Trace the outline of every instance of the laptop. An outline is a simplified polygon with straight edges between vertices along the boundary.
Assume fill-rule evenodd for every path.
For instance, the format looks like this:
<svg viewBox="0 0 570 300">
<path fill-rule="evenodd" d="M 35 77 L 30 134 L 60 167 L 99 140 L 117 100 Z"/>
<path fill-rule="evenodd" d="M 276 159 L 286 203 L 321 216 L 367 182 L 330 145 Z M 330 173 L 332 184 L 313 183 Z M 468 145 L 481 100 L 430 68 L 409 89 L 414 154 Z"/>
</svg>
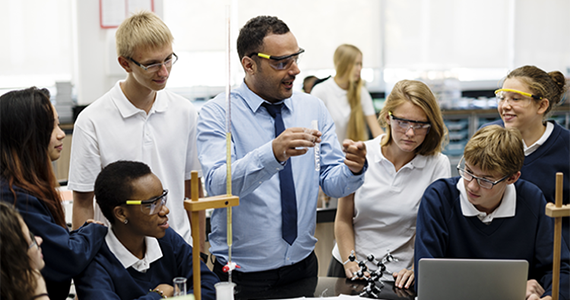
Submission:
<svg viewBox="0 0 570 300">
<path fill-rule="evenodd" d="M 486 259 L 459 259 L 425 258 L 419 260 L 419 274 L 417 296 L 417 300 L 452 299 L 472 300 L 489 299 L 516 300 L 525 299 L 528 269 L 528 262 L 524 260 Z"/>
</svg>

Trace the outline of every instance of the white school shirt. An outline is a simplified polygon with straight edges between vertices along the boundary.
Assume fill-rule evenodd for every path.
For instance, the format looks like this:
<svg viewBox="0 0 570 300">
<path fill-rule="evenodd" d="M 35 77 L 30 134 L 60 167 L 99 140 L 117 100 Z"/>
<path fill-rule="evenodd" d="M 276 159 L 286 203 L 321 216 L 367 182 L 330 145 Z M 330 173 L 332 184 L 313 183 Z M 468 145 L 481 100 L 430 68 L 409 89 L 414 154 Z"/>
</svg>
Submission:
<svg viewBox="0 0 570 300">
<path fill-rule="evenodd" d="M 464 179 L 461 178 L 456 185 L 456 187 L 460 193 L 460 202 L 462 214 L 467 217 L 477 216 L 482 222 L 488 225 L 496 218 L 503 218 L 514 217 L 516 212 L 516 190 L 513 184 L 509 184 L 507 185 L 501 202 L 495 210 L 489 214 L 480 211 L 468 200 L 464 183 Z"/>
<path fill-rule="evenodd" d="M 540 139 L 530 146 L 527 147 L 523 140 L 524 150 L 525 156 L 528 156 L 534 152 L 543 144 L 547 141 L 553 131 L 554 127 L 554 126 L 551 122 L 547 122 L 546 125 L 546 129 Z"/>
<path fill-rule="evenodd" d="M 313 87 L 311 94 L 321 99 L 325 104 L 335 123 L 337 136 L 341 144 L 347 137 L 347 129 L 351 110 L 347 95 L 347 90 L 344 90 L 338 86 L 332 77 L 327 80 Z M 361 96 L 361 103 L 364 116 L 375 115 L 375 111 L 371 97 L 367 89 L 362 85 Z"/>
<path fill-rule="evenodd" d="M 118 239 L 110 227 L 105 237 L 105 241 L 110 250 L 124 267 L 126 269 L 132 267 L 139 272 L 144 273 L 150 268 L 150 264 L 159 259 L 163 256 L 160 246 L 156 238 L 148 236 L 145 237 L 146 249 L 144 257 L 140 259 L 131 253 Z"/>
<path fill-rule="evenodd" d="M 197 111 L 190 101 L 174 93 L 163 90 L 157 92 L 155 101 L 148 114 L 143 110 L 137 108 L 126 98 L 117 82 L 113 88 L 82 111 L 79 115 L 74 127 L 71 151 L 68 189 L 81 192 L 89 192 L 94 190 L 94 182 L 100 171 L 109 164 L 118 160 L 140 161 L 146 163 L 160 180 L 164 189 L 169 190 L 167 206 L 171 211 L 168 215 L 170 226 L 190 244 L 192 240 L 189 219 L 183 205 L 184 195 L 184 181 L 191 179 L 191 170 L 197 170 L 201 177 L 201 167 L 197 156 L 196 135 Z"/>
<path fill-rule="evenodd" d="M 451 176 L 451 169 L 449 159 L 441 153 L 431 156 L 416 155 L 411 161 L 396 172 L 393 164 L 382 155 L 380 144 L 384 134 L 366 142 L 367 156 L 369 167 L 365 177 L 365 181 L 361 188 L 356 191 L 354 198 L 354 210 L 353 225 L 354 231 L 356 260 L 367 262 L 367 267 L 376 271 L 377 267 L 365 258 L 372 253 L 379 261 L 388 251 L 400 261 L 386 264 L 387 269 L 382 278 L 387 281 L 395 281 L 391 272 L 398 272 L 404 268 L 410 269 L 413 263 L 417 213 L 422 196 L 425 190 L 431 183 L 440 178 L 447 178 Z M 335 243 L 332 253 L 336 260 L 344 264 L 347 258 L 341 258 L 338 247 Z"/>
</svg>

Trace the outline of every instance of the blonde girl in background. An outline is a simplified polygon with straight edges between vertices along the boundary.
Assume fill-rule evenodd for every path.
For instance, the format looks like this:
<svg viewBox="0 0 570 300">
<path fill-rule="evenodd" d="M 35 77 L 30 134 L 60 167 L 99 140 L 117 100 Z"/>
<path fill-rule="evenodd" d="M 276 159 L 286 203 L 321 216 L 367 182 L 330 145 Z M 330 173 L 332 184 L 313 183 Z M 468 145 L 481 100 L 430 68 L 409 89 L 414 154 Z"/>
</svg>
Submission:
<svg viewBox="0 0 570 300">
<path fill-rule="evenodd" d="M 357 47 L 347 44 L 343 44 L 338 47 L 335 52 L 333 57 L 336 73 L 334 77 L 323 82 L 313 87 L 311 94 L 316 96 L 324 102 L 328 109 L 334 121 L 338 138 L 341 143 L 345 139 L 350 139 L 357 141 L 368 140 L 369 137 L 367 127 L 367 125 L 374 138 L 383 133 L 382 129 L 378 124 L 375 111 L 370 94 L 364 85 L 364 81 L 361 77 L 361 73 L 363 62 L 363 56 L 361 51 Z"/>
</svg>

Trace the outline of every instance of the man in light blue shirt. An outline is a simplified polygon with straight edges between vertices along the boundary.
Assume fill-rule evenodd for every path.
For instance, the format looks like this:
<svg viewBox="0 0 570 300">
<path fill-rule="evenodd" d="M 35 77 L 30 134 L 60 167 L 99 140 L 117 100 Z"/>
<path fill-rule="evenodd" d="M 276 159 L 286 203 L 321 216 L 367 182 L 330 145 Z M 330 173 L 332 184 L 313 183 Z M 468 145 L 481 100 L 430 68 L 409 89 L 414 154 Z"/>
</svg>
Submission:
<svg viewBox="0 0 570 300">
<path fill-rule="evenodd" d="M 233 237 L 232 260 L 242 267 L 232 273 L 232 280 L 237 283 L 242 298 L 246 298 L 257 292 L 268 291 L 304 278 L 317 278 L 318 266 L 314 253 L 317 197 L 320 185 L 326 194 L 335 197 L 341 197 L 352 193 L 362 185 L 366 168 L 366 151 L 364 143 L 345 140 L 342 147 L 337 140 L 334 123 L 322 101 L 312 95 L 293 91 L 293 81 L 300 72 L 297 63 L 298 57 L 303 51 L 285 23 L 274 17 L 263 16 L 251 19 L 241 30 L 238 39 L 238 53 L 246 76 L 240 87 L 231 91 L 231 117 L 232 193 L 240 197 L 240 205 L 233 209 Z M 199 157 L 203 170 L 206 189 L 209 195 L 226 194 L 226 107 L 225 94 L 220 94 L 202 108 L 199 116 L 197 137 Z M 287 163 L 292 171 L 296 201 L 296 237 L 292 243 L 282 237 L 281 195 L 281 171 L 288 168 Z M 228 261 L 228 249 L 226 237 L 226 209 L 214 210 L 211 220 L 212 231 L 209 237 L 211 252 L 217 259 L 213 270 L 224 281 L 229 277 L 220 270 Z M 278 117 L 272 117 L 266 108 L 267 104 L 283 105 L 281 111 L 285 130 L 276 136 Z M 313 145 L 320 144 L 320 170 L 316 172 Z M 318 121 L 318 130 L 311 129 L 313 120 Z"/>
</svg>

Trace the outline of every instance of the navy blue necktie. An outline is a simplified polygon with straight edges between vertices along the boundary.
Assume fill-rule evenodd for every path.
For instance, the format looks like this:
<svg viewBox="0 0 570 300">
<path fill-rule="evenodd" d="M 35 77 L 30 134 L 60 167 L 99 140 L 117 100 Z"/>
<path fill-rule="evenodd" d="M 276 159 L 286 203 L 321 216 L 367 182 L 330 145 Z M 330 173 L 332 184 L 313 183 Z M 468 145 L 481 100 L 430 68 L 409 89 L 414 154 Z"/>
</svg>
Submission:
<svg viewBox="0 0 570 300">
<path fill-rule="evenodd" d="M 282 219 L 282 237 L 288 244 L 292 245 L 297 236 L 297 210 L 295 189 L 292 171 L 291 161 L 289 160 L 285 165 L 283 170 L 279 171 L 281 197 Z M 285 128 L 281 112 L 283 104 L 275 105 L 271 105 L 267 103 L 263 103 L 269 113 L 275 120 L 275 137 L 278 137 L 285 129 Z"/>
</svg>

